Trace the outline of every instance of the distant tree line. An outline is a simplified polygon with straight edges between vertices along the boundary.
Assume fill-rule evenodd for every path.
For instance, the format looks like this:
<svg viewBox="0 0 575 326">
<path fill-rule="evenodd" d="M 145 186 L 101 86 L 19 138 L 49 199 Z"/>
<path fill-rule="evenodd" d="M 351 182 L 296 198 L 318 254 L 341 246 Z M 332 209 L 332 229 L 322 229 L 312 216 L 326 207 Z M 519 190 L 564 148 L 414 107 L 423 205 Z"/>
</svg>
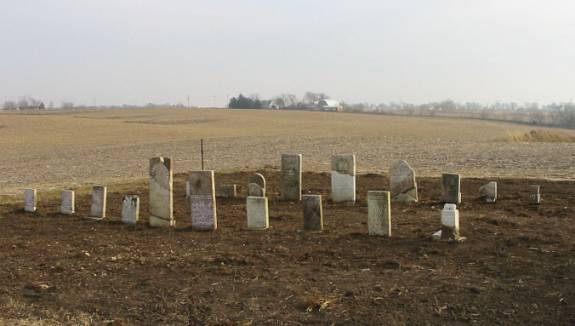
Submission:
<svg viewBox="0 0 575 326">
<path fill-rule="evenodd" d="M 297 95 L 285 93 L 274 97 L 268 100 L 261 100 L 258 95 L 252 95 L 247 97 L 240 93 L 237 97 L 233 97 L 229 100 L 228 107 L 235 109 L 259 109 L 263 108 L 282 109 L 304 109 L 309 108 L 314 105 L 320 100 L 329 99 L 329 96 L 323 93 L 306 92 L 301 99 L 296 96 Z"/>
</svg>

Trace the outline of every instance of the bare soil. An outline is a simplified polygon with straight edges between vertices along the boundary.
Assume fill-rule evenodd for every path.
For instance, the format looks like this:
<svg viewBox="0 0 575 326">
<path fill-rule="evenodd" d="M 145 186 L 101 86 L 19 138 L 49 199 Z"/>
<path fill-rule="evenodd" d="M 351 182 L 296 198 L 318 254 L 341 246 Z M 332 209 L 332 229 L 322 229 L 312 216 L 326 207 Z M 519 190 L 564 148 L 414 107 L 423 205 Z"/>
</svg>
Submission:
<svg viewBox="0 0 575 326">
<path fill-rule="evenodd" d="M 354 207 L 329 202 L 329 173 L 304 173 L 304 192 L 324 195 L 325 232 L 302 232 L 302 206 L 278 201 L 278 172 L 265 170 L 270 198 L 270 230 L 246 231 L 245 198 L 218 200 L 219 231 L 206 233 L 189 230 L 189 211 L 184 194 L 184 175 L 176 176 L 175 215 L 179 224 L 175 230 L 150 228 L 145 225 L 147 217 L 147 188 L 144 181 L 113 185 L 109 190 L 109 220 L 99 222 L 84 219 L 89 210 L 90 198 L 85 188 L 79 189 L 76 217 L 57 214 L 59 202 L 56 193 L 41 192 L 38 214 L 24 214 L 18 198 L 10 198 L 0 211 L 0 323 L 33 324 L 190 325 L 213 324 L 296 324 L 357 325 L 361 324 L 412 325 L 465 324 L 496 325 L 573 325 L 575 321 L 575 182 L 498 178 L 500 197 L 496 204 L 485 204 L 477 199 L 479 186 L 493 179 L 464 179 L 461 212 L 461 233 L 469 239 L 459 244 L 432 241 L 429 236 L 439 228 L 439 179 L 419 178 L 421 203 L 415 204 L 392 204 L 393 238 L 367 236 L 367 211 L 365 199 L 367 190 L 388 188 L 387 177 L 369 173 L 358 178 L 358 202 Z M 141 195 L 143 223 L 133 228 L 119 223 L 122 196 L 129 193 Z M 236 182 L 243 197 L 249 173 L 217 174 L 217 183 Z M 528 186 L 535 182 L 542 186 L 542 204 L 536 208 L 528 204 Z"/>
</svg>

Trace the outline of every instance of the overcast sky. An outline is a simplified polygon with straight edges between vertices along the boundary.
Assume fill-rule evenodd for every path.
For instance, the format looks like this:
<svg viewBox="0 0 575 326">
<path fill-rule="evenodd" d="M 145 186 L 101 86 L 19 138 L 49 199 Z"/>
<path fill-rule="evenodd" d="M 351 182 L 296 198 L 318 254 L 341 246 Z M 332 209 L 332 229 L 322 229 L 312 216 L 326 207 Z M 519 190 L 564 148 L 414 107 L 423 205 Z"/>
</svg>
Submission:
<svg viewBox="0 0 575 326">
<path fill-rule="evenodd" d="M 570 101 L 575 95 L 575 0 L 220 0 L 2 0 L 0 6 L 0 101 L 27 95 L 58 104 L 65 99 L 80 104 L 103 104 L 185 102 L 189 94 L 193 105 L 225 105 L 227 95 L 258 94 L 264 99 L 282 93 L 294 93 L 300 97 L 305 91 L 322 92 L 348 102 L 373 102 L 405 101 L 417 103 L 447 99 L 488 103 L 496 101 L 537 102 Z"/>
</svg>

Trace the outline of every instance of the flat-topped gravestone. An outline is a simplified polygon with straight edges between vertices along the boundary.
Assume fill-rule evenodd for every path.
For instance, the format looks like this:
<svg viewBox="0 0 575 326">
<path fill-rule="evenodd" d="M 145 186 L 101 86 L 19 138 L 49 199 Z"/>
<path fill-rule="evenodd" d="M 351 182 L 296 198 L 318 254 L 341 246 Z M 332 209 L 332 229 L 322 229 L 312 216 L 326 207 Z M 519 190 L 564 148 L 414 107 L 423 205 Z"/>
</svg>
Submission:
<svg viewBox="0 0 575 326">
<path fill-rule="evenodd" d="M 139 197 L 134 195 L 125 196 L 123 201 L 122 208 L 122 212 L 121 221 L 126 224 L 136 225 L 139 220 L 139 211 L 140 207 L 139 202 Z"/>
<path fill-rule="evenodd" d="M 281 159 L 281 171 L 280 182 L 281 200 L 288 201 L 301 201 L 302 181 L 302 154 L 282 154 Z"/>
<path fill-rule="evenodd" d="M 236 184 L 224 184 L 217 187 L 216 193 L 216 197 L 219 198 L 232 199 L 237 197 L 237 188 Z"/>
<path fill-rule="evenodd" d="M 246 201 L 247 215 L 247 219 L 248 229 L 253 230 L 263 230 L 269 228 L 269 220 L 268 201 L 266 197 L 258 197 L 248 196 Z"/>
<path fill-rule="evenodd" d="M 173 168 L 171 159 L 162 157 L 157 157 L 150 159 L 149 174 L 149 211 L 150 215 L 149 222 L 150 226 L 155 227 L 167 227 L 176 225 L 173 216 Z"/>
<path fill-rule="evenodd" d="M 322 200 L 321 195 L 304 195 L 302 198 L 303 204 L 304 226 L 304 230 L 317 231 L 323 231 L 323 223 Z"/>
<path fill-rule="evenodd" d="M 443 209 L 441 213 L 441 239 L 446 240 L 453 240 L 458 241 L 460 240 L 459 225 L 459 212 L 455 204 L 445 204 Z"/>
<path fill-rule="evenodd" d="M 384 191 L 368 191 L 367 203 L 368 205 L 368 234 L 374 236 L 391 236 L 391 215 L 390 192 Z"/>
<path fill-rule="evenodd" d="M 460 204 L 461 202 L 460 174 L 442 174 L 442 201 L 445 203 L 456 204 Z"/>
<path fill-rule="evenodd" d="M 35 189 L 25 189 L 24 192 L 24 211 L 32 213 L 36 212 L 37 208 L 37 190 Z"/>
<path fill-rule="evenodd" d="M 107 188 L 103 186 L 94 186 L 92 189 L 92 200 L 90 214 L 90 218 L 102 219 L 106 217 L 106 206 Z"/>
<path fill-rule="evenodd" d="M 189 173 L 190 193 L 191 217 L 192 223 L 192 228 L 204 231 L 211 231 L 217 229 L 216 201 L 215 194 L 214 171 L 208 170 L 204 170 L 200 171 L 192 171 Z"/>
<path fill-rule="evenodd" d="M 63 214 L 67 215 L 71 215 L 75 213 L 75 192 L 71 190 L 66 190 L 61 193 L 61 200 L 60 213 Z"/>
<path fill-rule="evenodd" d="M 335 202 L 355 202 L 356 198 L 356 166 L 355 155 L 333 155 L 331 162 L 331 199 Z"/>
<path fill-rule="evenodd" d="M 495 203 L 497 199 L 497 182 L 492 181 L 484 185 L 479 188 L 480 198 L 481 198 L 487 203 Z"/>
<path fill-rule="evenodd" d="M 540 190 L 540 186 L 538 185 L 531 185 L 530 188 L 530 193 L 529 198 L 530 200 L 530 204 L 535 205 L 539 205 L 541 200 Z"/>
<path fill-rule="evenodd" d="M 262 174 L 258 173 L 256 173 L 250 177 L 248 181 L 248 196 L 259 197 L 265 197 L 266 195 L 266 183 L 265 178 Z"/>
<path fill-rule="evenodd" d="M 415 174 L 415 172 L 406 161 L 401 160 L 394 163 L 390 168 L 389 174 L 390 176 L 390 188 L 393 201 L 402 202 L 418 202 L 418 192 Z"/>
</svg>

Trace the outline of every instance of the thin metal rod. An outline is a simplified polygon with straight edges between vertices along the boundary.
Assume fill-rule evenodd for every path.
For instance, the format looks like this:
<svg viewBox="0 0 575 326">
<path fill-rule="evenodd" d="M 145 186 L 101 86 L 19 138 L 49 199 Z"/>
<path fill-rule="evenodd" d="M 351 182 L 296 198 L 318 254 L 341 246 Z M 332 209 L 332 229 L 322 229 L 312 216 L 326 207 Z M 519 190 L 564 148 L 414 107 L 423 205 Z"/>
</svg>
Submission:
<svg viewBox="0 0 575 326">
<path fill-rule="evenodd" d="M 201 169 L 204 170 L 204 150 L 203 139 L 201 139 Z"/>
</svg>

